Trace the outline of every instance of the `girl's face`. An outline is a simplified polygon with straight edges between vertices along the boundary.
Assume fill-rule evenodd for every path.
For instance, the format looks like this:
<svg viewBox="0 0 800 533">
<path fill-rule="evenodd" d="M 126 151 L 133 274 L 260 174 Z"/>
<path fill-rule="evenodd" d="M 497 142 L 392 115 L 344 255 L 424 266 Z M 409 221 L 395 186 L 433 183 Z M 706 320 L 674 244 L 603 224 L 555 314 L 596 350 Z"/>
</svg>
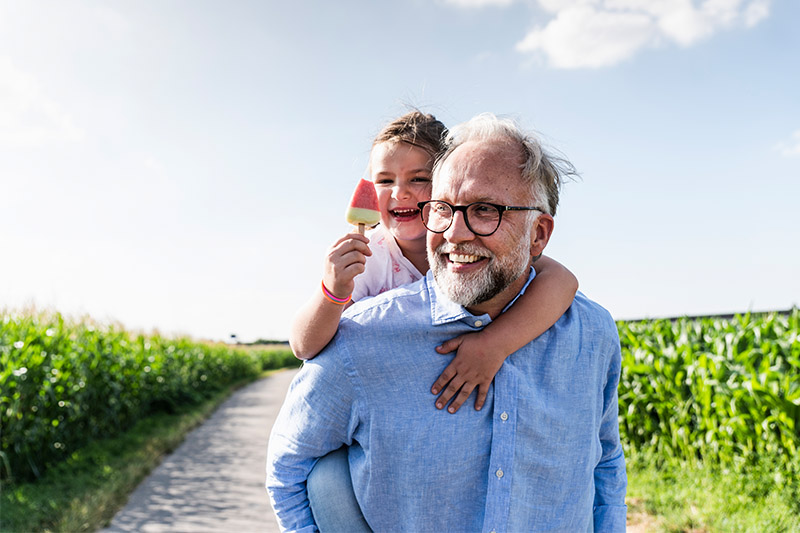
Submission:
<svg viewBox="0 0 800 533">
<path fill-rule="evenodd" d="M 433 160 L 430 154 L 423 149 L 403 142 L 384 142 L 373 146 L 370 157 L 370 173 L 376 189 L 381 216 L 381 222 L 398 241 L 425 240 L 426 230 L 422 223 L 417 203 L 430 200 L 431 190 L 431 172 Z"/>
</svg>

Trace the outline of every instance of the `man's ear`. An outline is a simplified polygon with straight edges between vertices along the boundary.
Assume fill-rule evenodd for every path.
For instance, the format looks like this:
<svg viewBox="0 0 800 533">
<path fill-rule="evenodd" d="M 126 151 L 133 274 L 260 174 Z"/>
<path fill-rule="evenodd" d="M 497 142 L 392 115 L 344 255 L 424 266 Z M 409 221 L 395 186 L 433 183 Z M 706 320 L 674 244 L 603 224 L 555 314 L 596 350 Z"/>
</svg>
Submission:
<svg viewBox="0 0 800 533">
<path fill-rule="evenodd" d="M 531 256 L 534 257 L 541 255 L 549 241 L 549 240 L 554 228 L 554 220 L 552 216 L 542 212 L 537 218 L 532 229 L 531 236 Z"/>
</svg>

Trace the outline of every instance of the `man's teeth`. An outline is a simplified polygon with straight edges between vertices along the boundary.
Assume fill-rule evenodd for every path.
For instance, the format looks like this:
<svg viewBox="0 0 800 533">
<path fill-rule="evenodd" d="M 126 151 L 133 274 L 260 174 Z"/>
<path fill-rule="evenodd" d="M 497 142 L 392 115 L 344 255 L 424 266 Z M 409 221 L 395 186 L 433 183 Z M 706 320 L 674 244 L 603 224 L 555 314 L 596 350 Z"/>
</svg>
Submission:
<svg viewBox="0 0 800 533">
<path fill-rule="evenodd" d="M 450 253 L 449 256 L 450 261 L 456 263 L 472 263 L 477 261 L 481 259 L 481 256 L 454 253 Z"/>
<path fill-rule="evenodd" d="M 411 216 L 415 215 L 420 211 L 417 209 L 409 208 L 411 209 L 396 209 L 392 211 L 394 215 L 399 216 Z"/>
</svg>

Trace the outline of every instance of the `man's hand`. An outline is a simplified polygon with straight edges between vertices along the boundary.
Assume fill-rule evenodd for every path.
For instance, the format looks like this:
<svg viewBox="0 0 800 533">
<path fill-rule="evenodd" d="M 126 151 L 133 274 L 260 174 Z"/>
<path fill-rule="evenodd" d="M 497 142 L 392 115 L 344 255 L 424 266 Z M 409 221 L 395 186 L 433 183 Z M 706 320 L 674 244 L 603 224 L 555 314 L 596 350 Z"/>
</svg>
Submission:
<svg viewBox="0 0 800 533">
<path fill-rule="evenodd" d="M 435 349 L 441 354 L 446 354 L 457 350 L 457 354 L 432 386 L 431 393 L 436 394 L 443 390 L 442 394 L 436 401 L 436 407 L 441 410 L 455 396 L 447 411 L 454 414 L 477 386 L 478 391 L 474 409 L 480 410 L 485 403 L 489 388 L 496 374 L 502 365 L 506 356 L 483 346 L 483 337 L 479 332 L 463 334 L 444 343 Z"/>
</svg>

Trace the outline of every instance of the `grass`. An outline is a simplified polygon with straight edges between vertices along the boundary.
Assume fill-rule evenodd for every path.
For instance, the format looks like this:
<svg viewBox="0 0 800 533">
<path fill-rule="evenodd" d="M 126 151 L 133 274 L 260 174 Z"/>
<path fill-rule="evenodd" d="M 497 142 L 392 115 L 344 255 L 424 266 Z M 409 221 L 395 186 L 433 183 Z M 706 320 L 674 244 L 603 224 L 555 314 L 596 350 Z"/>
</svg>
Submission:
<svg viewBox="0 0 800 533">
<path fill-rule="evenodd" d="M 800 310 L 795 308 L 787 313 L 745 314 L 727 318 L 689 318 L 618 323 L 623 357 L 619 393 L 621 437 L 628 457 L 629 507 L 632 531 L 735 532 L 779 532 L 800 533 L 800 437 Z"/>
<path fill-rule="evenodd" d="M 18 484 L 4 483 L 0 497 L 0 531 L 7 533 L 66 531 L 70 532 L 95 531 L 108 524 L 118 510 L 122 507 L 133 490 L 164 457 L 180 445 L 187 433 L 203 422 L 233 391 L 251 381 L 247 380 L 228 387 L 202 403 L 170 414 L 160 413 L 139 421 L 133 428 L 119 437 L 97 441 L 75 452 L 64 462 L 56 466 L 35 482 Z"/>
<path fill-rule="evenodd" d="M 637 463 L 628 466 L 628 490 L 629 524 L 639 526 L 635 531 L 660 532 L 800 533 L 800 481 L 783 479 L 779 470 L 764 466 L 751 468 L 744 472 L 725 471 L 715 467 L 698 466 L 690 467 L 676 463 L 658 468 L 650 464 Z"/>
</svg>

